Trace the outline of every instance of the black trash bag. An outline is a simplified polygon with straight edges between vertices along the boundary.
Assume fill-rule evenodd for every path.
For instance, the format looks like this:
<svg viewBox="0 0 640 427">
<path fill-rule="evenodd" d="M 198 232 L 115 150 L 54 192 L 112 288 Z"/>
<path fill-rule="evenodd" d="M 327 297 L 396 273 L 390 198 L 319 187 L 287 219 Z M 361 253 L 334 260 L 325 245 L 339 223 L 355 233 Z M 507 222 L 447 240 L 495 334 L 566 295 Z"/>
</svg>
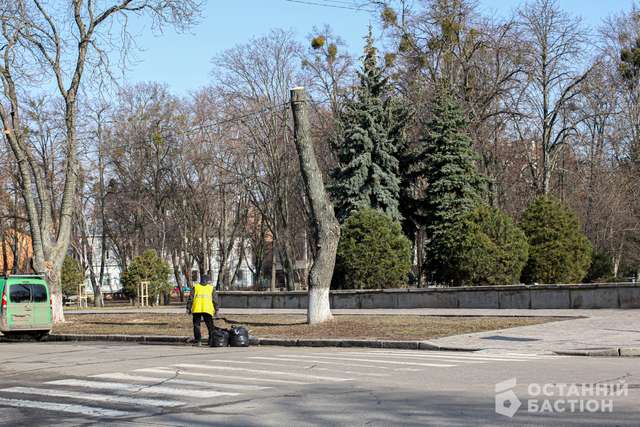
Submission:
<svg viewBox="0 0 640 427">
<path fill-rule="evenodd" d="M 214 331 L 209 344 L 212 347 L 227 347 L 229 344 L 229 331 L 224 329 L 216 328 Z"/>
<path fill-rule="evenodd" d="M 232 326 L 229 332 L 229 345 L 233 347 L 245 347 L 249 346 L 249 332 L 245 327 L 241 326 Z"/>
</svg>

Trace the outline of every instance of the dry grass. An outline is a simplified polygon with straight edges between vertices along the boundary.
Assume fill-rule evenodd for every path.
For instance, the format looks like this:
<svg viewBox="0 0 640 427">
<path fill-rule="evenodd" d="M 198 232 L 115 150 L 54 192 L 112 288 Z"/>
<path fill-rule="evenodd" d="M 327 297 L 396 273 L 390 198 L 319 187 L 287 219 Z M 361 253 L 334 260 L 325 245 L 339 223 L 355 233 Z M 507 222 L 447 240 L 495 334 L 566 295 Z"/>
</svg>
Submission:
<svg viewBox="0 0 640 427">
<path fill-rule="evenodd" d="M 233 324 L 244 325 L 250 330 L 252 335 L 264 338 L 318 339 L 323 338 L 363 339 L 425 340 L 446 336 L 531 325 L 560 320 L 559 318 L 541 317 L 455 317 L 392 315 L 337 315 L 334 320 L 318 325 L 310 326 L 305 323 L 306 317 L 302 315 L 231 315 L 225 319 L 216 319 L 216 326 L 226 328 Z M 185 314 L 172 314 L 128 313 L 126 314 L 102 314 L 82 315 L 66 314 L 67 323 L 54 327 L 54 333 L 103 334 L 165 335 L 192 336 L 191 317 Z"/>
</svg>

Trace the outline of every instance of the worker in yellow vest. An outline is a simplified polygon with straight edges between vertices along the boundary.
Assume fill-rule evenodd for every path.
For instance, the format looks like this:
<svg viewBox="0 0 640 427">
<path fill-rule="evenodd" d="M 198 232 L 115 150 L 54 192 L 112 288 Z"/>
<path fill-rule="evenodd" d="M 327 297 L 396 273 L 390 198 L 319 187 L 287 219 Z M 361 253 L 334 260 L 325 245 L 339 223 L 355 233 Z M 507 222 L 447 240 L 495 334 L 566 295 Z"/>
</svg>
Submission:
<svg viewBox="0 0 640 427">
<path fill-rule="evenodd" d="M 208 331 L 209 336 L 208 343 L 210 344 L 213 336 L 214 328 L 214 322 L 213 317 L 215 312 L 214 299 L 214 288 L 208 275 L 201 276 L 201 283 L 194 284 L 193 289 L 187 303 L 187 311 L 191 313 L 193 318 L 194 342 L 194 346 L 200 346 L 202 337 L 200 329 L 201 321 L 204 320 Z"/>
</svg>

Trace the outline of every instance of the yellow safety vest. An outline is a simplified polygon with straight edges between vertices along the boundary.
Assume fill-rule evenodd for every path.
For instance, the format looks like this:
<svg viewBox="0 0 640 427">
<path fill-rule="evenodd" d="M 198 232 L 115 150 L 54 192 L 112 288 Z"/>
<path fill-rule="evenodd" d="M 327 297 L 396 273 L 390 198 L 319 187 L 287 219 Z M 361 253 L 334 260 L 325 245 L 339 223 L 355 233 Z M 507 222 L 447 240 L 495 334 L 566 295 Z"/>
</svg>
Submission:
<svg viewBox="0 0 640 427">
<path fill-rule="evenodd" d="M 215 311 L 212 299 L 214 288 L 212 285 L 195 284 L 193 288 L 194 295 L 192 305 L 192 313 L 207 313 L 213 316 Z"/>
</svg>

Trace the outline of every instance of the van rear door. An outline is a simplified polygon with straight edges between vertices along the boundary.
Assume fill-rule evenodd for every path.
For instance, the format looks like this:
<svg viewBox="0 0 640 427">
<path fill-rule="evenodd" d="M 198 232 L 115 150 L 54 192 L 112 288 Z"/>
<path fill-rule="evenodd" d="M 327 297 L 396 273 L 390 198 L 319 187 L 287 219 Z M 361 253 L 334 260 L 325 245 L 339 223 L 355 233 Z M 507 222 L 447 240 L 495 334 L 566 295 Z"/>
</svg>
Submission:
<svg viewBox="0 0 640 427">
<path fill-rule="evenodd" d="M 47 288 L 44 283 L 30 283 L 32 300 L 33 312 L 32 325 L 34 329 L 50 329 L 51 317 L 50 301 Z"/>
<path fill-rule="evenodd" d="M 9 318 L 7 319 L 8 325 L 10 329 L 29 329 L 32 327 L 33 305 L 31 301 L 31 286 L 28 284 L 14 283 L 8 282 L 7 286 L 9 287 L 8 298 L 8 306 Z"/>
</svg>

